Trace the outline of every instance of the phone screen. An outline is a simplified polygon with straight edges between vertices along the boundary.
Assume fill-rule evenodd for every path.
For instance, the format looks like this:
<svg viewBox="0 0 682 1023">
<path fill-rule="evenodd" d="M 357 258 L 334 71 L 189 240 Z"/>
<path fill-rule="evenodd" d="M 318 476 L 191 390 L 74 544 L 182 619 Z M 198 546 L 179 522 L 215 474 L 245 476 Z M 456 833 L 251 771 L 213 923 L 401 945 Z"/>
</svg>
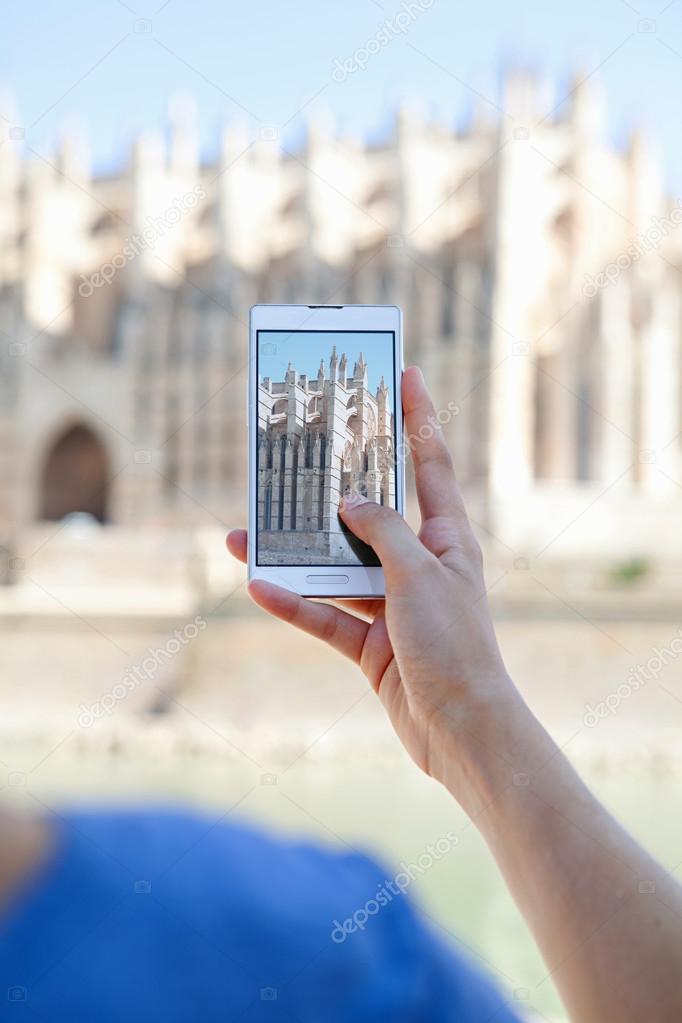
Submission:
<svg viewBox="0 0 682 1023">
<path fill-rule="evenodd" d="M 378 503 L 396 508 L 395 376 L 395 336 L 393 331 L 261 330 L 257 332 L 257 431 L 256 444 L 257 530 L 256 563 L 261 566 L 376 566 L 380 563 L 373 549 L 356 538 L 339 519 L 338 506 L 342 495 L 357 492 Z"/>
</svg>

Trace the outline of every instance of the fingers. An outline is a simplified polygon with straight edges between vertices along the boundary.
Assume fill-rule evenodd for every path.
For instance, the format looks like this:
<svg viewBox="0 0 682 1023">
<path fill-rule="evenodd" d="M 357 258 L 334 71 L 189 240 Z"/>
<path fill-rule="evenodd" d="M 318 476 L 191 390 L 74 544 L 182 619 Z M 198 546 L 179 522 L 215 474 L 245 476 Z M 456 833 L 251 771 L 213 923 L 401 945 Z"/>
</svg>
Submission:
<svg viewBox="0 0 682 1023">
<path fill-rule="evenodd" d="M 359 495 L 353 495 L 343 501 L 339 510 L 346 523 L 357 536 L 373 547 L 382 563 L 387 580 L 400 574 L 413 571 L 429 557 L 429 553 L 420 542 L 402 517 L 395 511 L 367 501 Z M 237 560 L 245 563 L 247 559 L 247 532 L 236 528 L 227 535 L 226 544 L 229 551 Z M 357 601 L 358 606 L 352 606 L 352 610 L 373 617 L 378 610 L 379 602 L 367 601 Z M 361 499 L 368 508 L 356 513 L 353 503 L 359 504 Z"/>
<path fill-rule="evenodd" d="M 226 541 L 226 545 L 229 552 L 239 561 L 243 563 L 247 563 L 247 531 L 243 529 L 234 529 L 227 534 Z"/>
<path fill-rule="evenodd" d="M 344 497 L 339 506 L 339 511 L 344 521 L 356 536 L 374 548 L 383 568 L 387 584 L 412 573 L 425 565 L 432 556 L 421 543 L 403 518 L 397 511 L 369 501 L 357 492 Z"/>
<path fill-rule="evenodd" d="M 315 603 L 287 590 L 262 580 L 253 580 L 248 587 L 250 596 L 258 605 L 271 614 L 322 640 L 359 665 L 363 648 L 369 627 L 368 623 L 329 604 Z"/>
<path fill-rule="evenodd" d="M 383 598 L 372 599 L 362 598 L 335 598 L 332 602 L 343 609 L 347 609 L 353 612 L 369 619 L 370 621 L 374 619 L 380 611 L 384 609 L 385 603 Z"/>
<path fill-rule="evenodd" d="M 384 605 L 384 599 L 338 598 L 332 602 L 342 609 L 346 609 L 369 619 L 373 620 Z M 226 546 L 230 554 L 243 564 L 247 562 L 247 545 L 248 535 L 245 529 L 233 529 L 226 535 Z"/>
<path fill-rule="evenodd" d="M 414 366 L 405 370 L 402 380 L 402 399 L 405 418 L 405 432 L 414 463 L 417 494 L 423 520 L 440 517 L 451 518 L 460 518 L 465 515 L 464 506 L 457 486 L 452 459 L 421 371 L 418 367 Z"/>
<path fill-rule="evenodd" d="M 384 599 L 338 598 L 332 602 L 342 608 L 351 611 L 371 620 L 375 618 L 384 605 Z M 243 563 L 247 562 L 247 545 L 248 535 L 245 529 L 233 529 L 226 535 L 226 545 L 229 553 L 239 561 Z"/>
<path fill-rule="evenodd" d="M 293 624 L 318 638 L 326 640 L 336 649 L 358 663 L 369 624 L 336 607 L 309 602 L 284 589 L 260 580 L 255 580 L 249 586 L 249 593 L 256 603 L 271 614 Z M 227 550 L 238 560 L 247 563 L 247 531 L 242 529 L 234 529 L 229 532 L 226 538 Z M 348 608 L 373 617 L 382 601 L 349 600 L 344 602 Z"/>
</svg>

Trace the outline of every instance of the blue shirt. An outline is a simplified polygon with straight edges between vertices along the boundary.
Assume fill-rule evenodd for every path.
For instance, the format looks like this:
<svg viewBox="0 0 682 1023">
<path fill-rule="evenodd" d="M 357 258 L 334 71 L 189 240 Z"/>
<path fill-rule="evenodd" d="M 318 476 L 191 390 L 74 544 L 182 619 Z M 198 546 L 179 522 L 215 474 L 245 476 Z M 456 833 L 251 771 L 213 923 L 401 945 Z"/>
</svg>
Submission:
<svg viewBox="0 0 682 1023">
<path fill-rule="evenodd" d="M 313 845 L 274 839 L 249 828 L 179 813 L 70 813 L 58 829 L 57 849 L 0 918 L 0 1020 L 78 1023 L 137 1023 L 189 1021 L 232 1023 L 352 1023 L 367 1021 L 457 1021 L 461 1023 L 511 1023 L 516 1019 L 487 979 L 445 948 L 421 921 L 403 894 L 371 901 L 390 876 L 362 855 L 330 853 Z"/>
</svg>

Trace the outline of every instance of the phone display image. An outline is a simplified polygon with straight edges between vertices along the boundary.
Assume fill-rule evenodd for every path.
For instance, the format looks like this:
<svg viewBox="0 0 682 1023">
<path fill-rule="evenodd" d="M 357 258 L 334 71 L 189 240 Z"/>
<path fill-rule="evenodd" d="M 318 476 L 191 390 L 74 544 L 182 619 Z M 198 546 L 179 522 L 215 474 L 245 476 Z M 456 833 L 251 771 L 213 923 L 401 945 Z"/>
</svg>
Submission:
<svg viewBox="0 0 682 1023">
<path fill-rule="evenodd" d="M 350 533 L 338 515 L 339 502 L 343 494 L 357 492 L 378 503 L 396 507 L 396 482 L 394 333 L 389 331 L 291 331 L 259 330 L 257 336 L 257 564 L 265 566 L 380 565 L 373 550 Z"/>
</svg>

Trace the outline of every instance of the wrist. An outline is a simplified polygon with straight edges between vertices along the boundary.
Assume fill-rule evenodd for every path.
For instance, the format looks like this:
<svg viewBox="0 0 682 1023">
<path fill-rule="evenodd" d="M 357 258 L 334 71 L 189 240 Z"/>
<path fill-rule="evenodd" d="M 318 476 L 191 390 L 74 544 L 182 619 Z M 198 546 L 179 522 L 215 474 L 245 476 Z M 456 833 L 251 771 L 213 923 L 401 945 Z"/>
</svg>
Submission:
<svg viewBox="0 0 682 1023">
<path fill-rule="evenodd" d="M 432 773 L 449 791 L 472 817 L 477 814 L 503 791 L 511 786 L 527 785 L 533 772 L 551 754 L 554 744 L 532 713 L 509 677 L 488 682 L 482 681 L 464 710 L 454 714 L 444 713 L 438 725 L 437 755 L 434 759 Z"/>
</svg>

